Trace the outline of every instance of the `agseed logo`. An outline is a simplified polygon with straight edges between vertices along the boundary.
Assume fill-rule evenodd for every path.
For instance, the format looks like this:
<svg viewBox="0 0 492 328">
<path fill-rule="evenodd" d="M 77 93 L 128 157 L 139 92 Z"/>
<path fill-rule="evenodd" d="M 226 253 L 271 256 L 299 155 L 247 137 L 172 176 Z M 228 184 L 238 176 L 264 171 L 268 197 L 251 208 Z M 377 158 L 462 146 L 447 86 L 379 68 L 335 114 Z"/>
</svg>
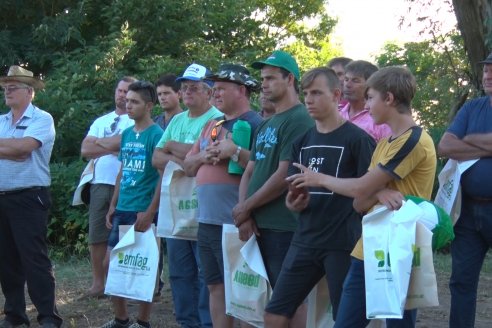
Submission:
<svg viewBox="0 0 492 328">
<path fill-rule="evenodd" d="M 258 274 L 252 274 L 238 270 L 236 270 L 235 275 L 233 281 L 239 284 L 249 287 L 253 287 L 257 288 L 259 287 L 259 283 L 260 275 Z M 243 268 L 245 269 L 249 268 L 248 267 L 247 263 L 243 264 Z"/>
<path fill-rule="evenodd" d="M 138 252 L 136 255 L 126 254 L 123 252 L 118 252 L 117 257 L 118 255 L 118 263 L 123 266 L 128 267 L 132 267 L 137 269 L 142 270 L 150 271 L 150 267 L 147 266 L 148 258 L 146 257 L 142 257 Z"/>
<path fill-rule="evenodd" d="M 194 191 L 191 197 L 193 198 L 189 199 L 183 199 L 179 200 L 178 206 L 178 210 L 180 211 L 187 210 L 194 210 L 194 209 L 198 208 L 198 202 L 196 194 L 196 190 L 194 190 Z"/>
<path fill-rule="evenodd" d="M 382 268 L 383 267 L 385 266 L 385 259 L 387 255 L 387 266 L 389 267 L 391 266 L 390 261 L 389 253 L 387 254 L 386 255 L 384 250 L 375 250 L 374 254 L 376 259 L 378 260 L 378 267 Z"/>
</svg>

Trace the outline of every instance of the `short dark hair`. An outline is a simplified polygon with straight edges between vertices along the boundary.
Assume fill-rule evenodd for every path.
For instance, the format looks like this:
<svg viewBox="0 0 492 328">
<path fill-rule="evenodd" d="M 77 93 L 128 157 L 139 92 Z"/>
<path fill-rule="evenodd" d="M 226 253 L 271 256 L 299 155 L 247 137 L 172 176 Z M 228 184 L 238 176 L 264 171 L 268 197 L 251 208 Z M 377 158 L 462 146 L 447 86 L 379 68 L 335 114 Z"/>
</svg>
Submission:
<svg viewBox="0 0 492 328">
<path fill-rule="evenodd" d="M 122 78 L 118 79 L 118 81 L 116 83 L 115 88 L 117 88 L 119 83 L 121 82 L 132 83 L 138 81 L 138 79 L 132 76 L 123 76 Z"/>
<path fill-rule="evenodd" d="M 306 72 L 303 76 L 301 80 L 301 88 L 304 89 L 309 87 L 318 76 L 324 76 L 326 80 L 328 86 L 331 91 L 333 91 L 336 89 L 340 89 L 340 82 L 334 70 L 328 67 L 317 67 Z"/>
<path fill-rule="evenodd" d="M 345 66 L 345 70 L 346 74 L 351 73 L 357 76 L 363 77 L 366 81 L 371 75 L 377 71 L 378 71 L 378 67 L 375 65 L 367 61 L 361 60 L 357 60 L 351 62 Z"/>
<path fill-rule="evenodd" d="M 294 87 L 297 94 L 299 94 L 299 81 L 296 79 L 294 74 L 285 69 L 281 67 L 277 67 L 279 68 L 283 78 L 287 78 L 289 74 L 292 74 L 294 77 Z"/>
<path fill-rule="evenodd" d="M 175 74 L 164 74 L 159 77 L 155 84 L 156 88 L 160 86 L 164 86 L 172 88 L 173 92 L 178 92 L 180 89 L 180 85 L 181 85 L 180 81 L 176 81 L 177 77 Z"/>
<path fill-rule="evenodd" d="M 416 80 L 414 76 L 407 67 L 399 66 L 389 66 L 381 69 L 372 75 L 366 82 L 367 89 L 371 88 L 383 95 L 390 92 L 394 98 L 395 106 L 399 113 L 411 112 L 411 102 L 416 92 Z"/>
<path fill-rule="evenodd" d="M 333 66 L 340 65 L 343 67 L 344 67 L 348 64 L 353 61 L 351 58 L 345 57 L 335 57 L 328 61 L 327 65 L 329 68 L 333 68 Z"/>
<path fill-rule="evenodd" d="M 128 88 L 128 91 L 132 91 L 138 93 L 142 98 L 145 102 L 150 102 L 154 104 L 156 103 L 157 99 L 157 95 L 155 86 L 150 82 L 146 81 L 138 81 L 131 83 Z"/>
</svg>

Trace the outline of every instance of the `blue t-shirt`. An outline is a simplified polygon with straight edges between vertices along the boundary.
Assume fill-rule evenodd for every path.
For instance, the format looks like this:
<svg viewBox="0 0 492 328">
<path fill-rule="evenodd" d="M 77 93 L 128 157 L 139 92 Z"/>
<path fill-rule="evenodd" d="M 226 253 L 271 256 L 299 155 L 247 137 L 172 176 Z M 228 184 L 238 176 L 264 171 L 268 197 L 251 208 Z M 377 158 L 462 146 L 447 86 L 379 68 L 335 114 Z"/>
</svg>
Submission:
<svg viewBox="0 0 492 328">
<path fill-rule="evenodd" d="M 122 163 L 122 173 L 118 201 L 116 208 L 122 211 L 129 211 L 142 212 L 146 210 L 151 202 L 159 177 L 158 171 L 152 167 L 152 158 L 154 150 L 164 131 L 156 124 L 154 124 L 137 134 L 133 129 L 134 125 L 126 129 L 122 132 L 121 148 L 119 159 Z"/>
<path fill-rule="evenodd" d="M 454 134 L 460 139 L 470 134 L 483 134 L 492 132 L 492 113 L 491 98 L 486 96 L 466 102 L 459 111 L 456 117 L 447 132 Z M 492 176 L 490 173 L 492 169 L 492 157 L 483 157 L 467 170 L 463 174 L 461 178 L 461 183 L 462 189 L 465 194 L 473 197 L 492 198 Z"/>
</svg>

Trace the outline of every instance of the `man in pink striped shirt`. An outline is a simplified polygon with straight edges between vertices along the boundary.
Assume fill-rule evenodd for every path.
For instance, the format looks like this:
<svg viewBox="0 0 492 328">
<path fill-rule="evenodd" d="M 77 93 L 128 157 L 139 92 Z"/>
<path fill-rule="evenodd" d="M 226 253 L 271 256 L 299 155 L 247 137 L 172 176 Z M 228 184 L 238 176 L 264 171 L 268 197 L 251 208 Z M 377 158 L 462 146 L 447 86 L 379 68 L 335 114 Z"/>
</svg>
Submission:
<svg viewBox="0 0 492 328">
<path fill-rule="evenodd" d="M 343 118 L 351 122 L 364 130 L 375 139 L 376 142 L 390 135 L 391 131 L 387 124 L 376 125 L 373 120 L 366 105 L 365 93 L 366 89 L 366 81 L 372 74 L 378 70 L 376 66 L 366 61 L 360 60 L 349 62 L 349 64 L 345 67 L 345 78 L 343 86 L 343 90 L 344 98 L 349 102 L 340 111 Z"/>
</svg>

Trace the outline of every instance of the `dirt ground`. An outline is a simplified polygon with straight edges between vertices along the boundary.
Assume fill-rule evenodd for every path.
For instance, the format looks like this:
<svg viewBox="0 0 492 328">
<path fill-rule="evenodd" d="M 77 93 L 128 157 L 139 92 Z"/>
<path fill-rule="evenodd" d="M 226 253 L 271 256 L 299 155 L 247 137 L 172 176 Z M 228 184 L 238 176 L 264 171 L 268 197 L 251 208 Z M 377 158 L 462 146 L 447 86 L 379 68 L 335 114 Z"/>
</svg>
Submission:
<svg viewBox="0 0 492 328">
<path fill-rule="evenodd" d="M 57 281 L 57 306 L 65 321 L 64 327 L 98 327 L 113 317 L 109 299 L 91 299 L 79 300 L 90 285 L 90 269 L 88 261 L 79 261 L 72 263 L 59 263 L 55 265 L 55 269 Z M 447 285 L 449 280 L 449 259 L 441 254 L 436 265 L 440 306 L 419 310 L 417 321 L 417 328 L 441 328 L 448 327 L 448 321 L 450 298 L 449 290 Z M 492 267 L 491 253 L 481 277 L 478 300 L 477 299 L 476 328 L 492 328 Z M 154 328 L 172 328 L 179 327 L 174 320 L 171 294 L 167 280 L 162 297 L 154 305 L 151 323 Z M 33 327 L 38 327 L 35 319 L 37 314 L 33 306 L 29 302 L 28 311 Z M 132 318 L 136 315 L 137 308 L 136 303 L 130 301 L 129 308 Z M 3 296 L 0 292 L 0 303 L 3 304 Z"/>
</svg>

